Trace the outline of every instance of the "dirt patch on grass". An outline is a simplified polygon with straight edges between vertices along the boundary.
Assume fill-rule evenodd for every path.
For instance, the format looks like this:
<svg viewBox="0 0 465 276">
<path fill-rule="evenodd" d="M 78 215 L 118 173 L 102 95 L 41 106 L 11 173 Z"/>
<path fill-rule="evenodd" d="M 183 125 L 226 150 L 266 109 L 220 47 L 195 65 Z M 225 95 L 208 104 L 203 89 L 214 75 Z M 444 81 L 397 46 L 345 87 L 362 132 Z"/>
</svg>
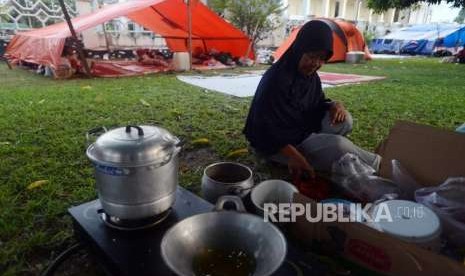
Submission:
<svg viewBox="0 0 465 276">
<path fill-rule="evenodd" d="M 219 162 L 220 158 L 217 154 L 212 148 L 208 147 L 204 147 L 202 148 L 198 148 L 190 149 L 181 152 L 179 156 L 180 160 L 180 171 L 185 172 L 189 171 L 195 173 L 199 173 L 197 172 L 202 171 L 205 167 L 212 163 Z"/>
<path fill-rule="evenodd" d="M 208 147 L 204 147 L 200 148 L 192 148 L 183 150 L 180 154 L 179 159 L 180 160 L 179 169 L 181 185 L 185 188 L 198 195 L 200 195 L 201 178 L 203 173 L 204 168 L 210 164 L 217 162 L 221 160 L 219 156 L 212 148 Z"/>
</svg>

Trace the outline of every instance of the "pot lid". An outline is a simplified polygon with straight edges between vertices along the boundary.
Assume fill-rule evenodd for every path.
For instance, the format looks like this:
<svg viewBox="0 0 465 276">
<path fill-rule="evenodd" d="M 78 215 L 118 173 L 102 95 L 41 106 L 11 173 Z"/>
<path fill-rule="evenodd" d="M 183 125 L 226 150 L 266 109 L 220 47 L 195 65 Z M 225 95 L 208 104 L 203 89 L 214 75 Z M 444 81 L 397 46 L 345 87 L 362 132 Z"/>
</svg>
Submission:
<svg viewBox="0 0 465 276">
<path fill-rule="evenodd" d="M 439 235 L 441 230 L 440 220 L 436 214 L 429 208 L 421 204 L 414 202 L 403 200 L 388 200 L 377 205 L 374 209 L 373 215 L 376 215 L 382 204 L 385 204 L 385 211 L 388 209 L 393 221 L 382 220 L 374 223 L 381 231 L 385 232 L 407 241 L 414 242 L 419 242 L 431 240 Z"/>
<path fill-rule="evenodd" d="M 87 156 L 93 161 L 102 164 L 130 167 L 149 165 L 163 164 L 167 162 L 171 159 L 172 155 L 177 154 L 178 149 L 179 139 L 163 128 L 154 126 L 134 126 L 130 125 L 128 126 L 114 129 L 105 133 L 98 138 L 95 143 L 89 146 L 87 150 Z"/>
</svg>

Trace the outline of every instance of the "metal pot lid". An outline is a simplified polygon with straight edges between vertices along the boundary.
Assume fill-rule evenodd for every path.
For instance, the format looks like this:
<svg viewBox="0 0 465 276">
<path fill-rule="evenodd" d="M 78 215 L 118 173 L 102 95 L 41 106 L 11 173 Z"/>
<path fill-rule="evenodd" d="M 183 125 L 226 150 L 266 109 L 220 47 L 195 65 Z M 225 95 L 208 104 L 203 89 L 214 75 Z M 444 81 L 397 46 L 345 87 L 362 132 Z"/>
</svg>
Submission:
<svg viewBox="0 0 465 276">
<path fill-rule="evenodd" d="M 94 162 L 105 165 L 111 165 L 129 167 L 134 167 L 146 165 L 150 165 L 163 164 L 171 160 L 172 156 L 176 154 L 179 149 L 178 145 L 180 141 L 179 139 L 163 128 L 154 126 L 134 126 L 130 125 L 128 126 L 114 129 L 105 133 L 98 138 L 95 143 L 89 146 L 87 150 L 87 156 Z"/>
</svg>

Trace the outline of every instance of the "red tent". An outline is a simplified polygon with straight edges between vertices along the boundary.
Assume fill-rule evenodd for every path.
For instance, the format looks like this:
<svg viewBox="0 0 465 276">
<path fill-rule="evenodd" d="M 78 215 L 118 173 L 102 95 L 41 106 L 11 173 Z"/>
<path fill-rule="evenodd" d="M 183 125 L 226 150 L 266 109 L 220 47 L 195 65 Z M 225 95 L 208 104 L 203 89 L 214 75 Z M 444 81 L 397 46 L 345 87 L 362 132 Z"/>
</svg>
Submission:
<svg viewBox="0 0 465 276">
<path fill-rule="evenodd" d="M 187 6 L 183 0 L 134 0 L 112 5 L 95 12 L 77 17 L 71 20 L 77 33 L 91 28 L 122 15 L 164 37 L 169 48 L 174 52 L 188 52 L 188 35 Z M 208 51 L 213 48 L 221 51 L 228 52 L 237 57 L 245 56 L 251 40 L 242 32 L 224 20 L 200 2 L 196 2 L 192 7 L 192 49 L 199 48 Z M 66 38 L 72 36 L 66 22 L 56 24 L 15 35 L 8 46 L 5 55 L 13 63 L 19 60 L 46 65 L 56 68 L 61 63 L 60 59 L 64 46 Z M 253 59 L 253 51 L 249 52 L 249 57 Z"/>
<path fill-rule="evenodd" d="M 365 43 L 363 36 L 353 23 L 341 20 L 333 20 L 326 18 L 320 18 L 316 19 L 324 22 L 329 25 L 333 33 L 333 55 L 329 62 L 345 61 L 346 53 L 352 51 L 360 51 L 365 52 L 365 59 L 371 59 L 369 51 Z M 276 61 L 282 56 L 294 41 L 300 28 L 299 27 L 293 30 L 290 35 L 275 52 L 274 56 Z"/>
</svg>

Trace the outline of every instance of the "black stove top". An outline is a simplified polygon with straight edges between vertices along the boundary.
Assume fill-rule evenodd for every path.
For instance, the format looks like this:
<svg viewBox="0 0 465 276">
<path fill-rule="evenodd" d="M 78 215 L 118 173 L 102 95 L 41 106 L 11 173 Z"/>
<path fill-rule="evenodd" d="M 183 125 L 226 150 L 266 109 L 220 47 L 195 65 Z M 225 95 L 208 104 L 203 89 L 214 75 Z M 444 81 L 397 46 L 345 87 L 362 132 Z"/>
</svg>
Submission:
<svg viewBox="0 0 465 276">
<path fill-rule="evenodd" d="M 160 253 L 160 244 L 164 234 L 168 229 L 182 219 L 201 213 L 209 212 L 213 209 L 213 205 L 183 188 L 179 187 L 177 191 L 175 203 L 164 220 L 153 227 L 141 230 L 125 231 L 112 228 L 105 224 L 101 216 L 101 206 L 98 199 L 69 209 L 74 222 L 75 233 L 81 241 L 87 244 L 106 272 L 111 275 L 174 275 L 164 263 Z M 323 275 L 326 269 L 323 265 L 316 263 L 309 263 L 295 247 L 288 243 L 288 257 L 281 267 L 273 276 L 290 275 Z"/>
</svg>

